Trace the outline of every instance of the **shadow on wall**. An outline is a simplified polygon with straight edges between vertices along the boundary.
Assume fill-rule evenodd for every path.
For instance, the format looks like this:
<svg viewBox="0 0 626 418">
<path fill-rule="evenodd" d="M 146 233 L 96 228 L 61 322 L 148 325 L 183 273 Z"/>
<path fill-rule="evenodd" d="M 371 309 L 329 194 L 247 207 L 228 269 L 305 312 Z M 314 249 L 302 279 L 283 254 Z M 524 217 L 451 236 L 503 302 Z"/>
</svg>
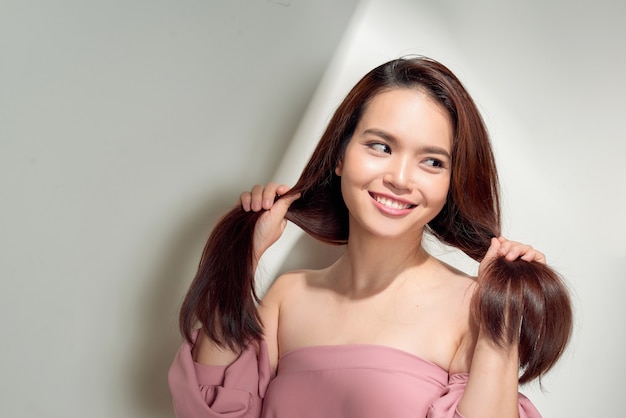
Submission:
<svg viewBox="0 0 626 418">
<path fill-rule="evenodd" d="M 204 244 L 214 225 L 236 200 L 232 193 L 216 191 L 212 196 L 223 196 L 219 199 L 211 199 L 198 209 L 194 216 L 182 220 L 174 236 L 168 239 L 169 246 L 165 251 L 159 263 L 154 266 L 150 287 L 142 299 L 138 311 L 142 316 L 139 320 L 142 332 L 137 351 L 132 355 L 129 361 L 131 369 L 128 374 L 134 379 L 128 386 L 137 405 L 136 409 L 141 412 L 141 416 L 158 417 L 173 417 L 172 401 L 167 381 L 168 370 L 182 339 L 178 329 L 178 313 L 185 294 L 195 274 Z"/>
<path fill-rule="evenodd" d="M 178 329 L 178 312 L 185 294 L 195 274 L 203 246 L 214 225 L 237 198 L 218 192 L 213 195 L 225 197 L 219 200 L 213 199 L 197 211 L 196 215 L 185 220 L 180 226 L 177 234 L 167 241 L 172 244 L 166 251 L 159 264 L 154 266 L 153 278 L 149 281 L 152 285 L 142 300 L 138 300 L 142 335 L 138 348 L 129 360 L 129 374 L 133 379 L 129 384 L 129 390 L 136 403 L 136 410 L 141 411 L 142 416 L 159 417 L 173 417 L 172 401 L 167 382 L 167 374 L 171 363 L 182 339 Z M 323 268 L 335 261 L 344 250 L 344 246 L 334 246 L 320 242 L 303 233 L 290 251 L 280 270 L 280 273 L 296 269 L 309 268 Z"/>
<path fill-rule="evenodd" d="M 290 250 L 279 270 L 279 275 L 292 270 L 305 269 L 320 269 L 328 266 L 338 259 L 345 249 L 345 245 L 332 245 L 321 242 L 304 233 Z"/>
</svg>

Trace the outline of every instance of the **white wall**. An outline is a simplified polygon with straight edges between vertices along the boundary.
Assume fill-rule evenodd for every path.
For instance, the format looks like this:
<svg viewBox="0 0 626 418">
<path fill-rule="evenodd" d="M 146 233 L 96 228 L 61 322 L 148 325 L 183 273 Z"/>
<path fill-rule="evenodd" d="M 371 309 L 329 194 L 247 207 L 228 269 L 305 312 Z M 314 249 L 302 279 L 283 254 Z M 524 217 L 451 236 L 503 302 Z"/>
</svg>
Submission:
<svg viewBox="0 0 626 418">
<path fill-rule="evenodd" d="M 74 1 L 0 0 L 0 330 L 0 417 L 168 417 L 173 415 L 165 375 L 180 340 L 177 328 L 177 310 L 195 270 L 206 237 L 214 221 L 251 183 L 269 180 L 318 83 L 356 5 L 356 0 L 337 3 L 333 0 L 214 0 L 200 1 L 130 0 Z"/>
<path fill-rule="evenodd" d="M 312 146 L 317 138 L 310 133 L 319 131 L 337 98 L 367 70 L 392 57 L 415 53 L 434 57 L 449 65 L 464 81 L 483 111 L 493 138 L 502 179 L 504 199 L 505 236 L 532 244 L 546 253 L 550 263 L 566 277 L 574 298 L 576 320 L 573 340 L 561 363 L 543 381 L 543 390 L 535 383 L 523 388 L 546 417 L 621 416 L 622 405 L 617 401 L 626 387 L 620 380 L 626 369 L 624 354 L 626 307 L 622 299 L 626 291 L 626 247 L 622 240 L 626 233 L 623 208 L 626 204 L 626 169 L 622 162 L 626 156 L 625 98 L 626 88 L 625 28 L 620 21 L 626 6 L 615 2 L 535 2 L 505 6 L 495 1 L 479 2 L 375 0 L 363 3 L 337 51 L 290 148 L 291 152 Z M 476 266 L 456 254 L 443 252 L 443 257 L 469 270 Z M 291 266 L 290 260 L 274 255 L 268 270 L 273 272 L 281 261 Z M 279 172 L 292 174 L 297 169 L 285 163 Z"/>
<path fill-rule="evenodd" d="M 362 2 L 352 17 L 356 2 L 251 0 L 167 1 L 0 1 L 0 288 L 0 317 L 3 339 L 0 349 L 0 415 L 15 417 L 147 417 L 172 416 L 165 375 L 177 345 L 176 310 L 194 272 L 205 237 L 214 221 L 250 183 L 295 179 L 328 116 L 347 89 L 370 67 L 401 55 L 419 52 L 447 63 L 465 82 L 482 109 L 494 139 L 502 177 L 507 235 L 539 247 L 573 287 L 576 306 L 575 337 L 561 364 L 544 381 L 545 394 L 535 386 L 524 388 L 546 417 L 618 416 L 626 363 L 621 353 L 624 342 L 626 246 L 620 240 L 626 233 L 621 207 L 626 205 L 624 98 L 626 92 L 623 17 L 626 8 L 616 1 L 523 3 L 396 0 Z M 301 246 L 312 246 L 293 232 L 266 260 L 267 275 L 291 265 Z M 317 246 L 326 258 L 333 254 Z"/>
</svg>

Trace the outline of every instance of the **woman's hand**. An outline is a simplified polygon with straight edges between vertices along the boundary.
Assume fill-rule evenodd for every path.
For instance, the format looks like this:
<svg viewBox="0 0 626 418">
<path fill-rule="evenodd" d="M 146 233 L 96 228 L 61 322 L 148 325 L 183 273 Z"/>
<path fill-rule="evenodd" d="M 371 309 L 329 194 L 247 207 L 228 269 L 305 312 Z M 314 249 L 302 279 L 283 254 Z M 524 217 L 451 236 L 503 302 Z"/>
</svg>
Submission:
<svg viewBox="0 0 626 418">
<path fill-rule="evenodd" d="M 518 259 L 524 260 L 528 262 L 535 261 L 546 265 L 546 256 L 529 245 L 513 241 L 510 241 L 503 237 L 499 237 L 497 238 L 492 238 L 490 246 L 484 258 L 481 262 L 479 268 L 479 272 L 486 265 L 494 259 L 498 257 L 503 257 L 510 261 L 514 261 Z"/>
<path fill-rule="evenodd" d="M 280 238 L 286 226 L 286 222 L 285 215 L 290 205 L 301 196 L 300 194 L 290 195 L 282 198 L 276 199 L 289 191 L 290 187 L 283 184 L 270 183 L 265 186 L 259 185 L 254 185 L 250 192 L 245 192 L 240 195 L 240 200 L 243 210 L 247 212 L 251 211 L 256 212 L 266 210 L 259 218 L 255 227 L 254 238 L 254 242 L 255 260 L 259 260 L 263 253 L 274 243 Z"/>
<path fill-rule="evenodd" d="M 520 327 L 516 325 L 510 326 L 507 318 L 508 310 L 505 308 L 497 322 L 491 319 L 499 315 L 492 313 L 500 308 L 495 307 L 503 298 L 509 298 L 505 293 L 494 297 L 494 293 L 501 292 L 501 288 L 494 286 L 494 282 L 488 282 L 486 286 L 489 290 L 484 298 L 491 299 L 484 305 L 476 304 L 471 308 L 480 313 L 480 317 L 472 316 L 477 322 L 472 324 L 477 333 L 470 366 L 470 377 L 458 407 L 459 412 L 468 417 L 518 417 L 518 383 L 520 362 L 518 340 L 508 341 L 509 326 L 519 332 Z M 478 281 L 490 279 L 485 277 L 490 263 L 501 258 L 511 262 L 519 259 L 530 262 L 546 263 L 545 255 L 526 244 L 508 240 L 503 237 L 491 239 L 491 244 L 479 267 Z M 501 334 L 503 343 L 496 342 Z M 490 316 L 485 321 L 485 315 Z M 493 298 L 498 299 L 494 304 Z M 488 325 L 484 327 L 482 321 Z"/>
</svg>

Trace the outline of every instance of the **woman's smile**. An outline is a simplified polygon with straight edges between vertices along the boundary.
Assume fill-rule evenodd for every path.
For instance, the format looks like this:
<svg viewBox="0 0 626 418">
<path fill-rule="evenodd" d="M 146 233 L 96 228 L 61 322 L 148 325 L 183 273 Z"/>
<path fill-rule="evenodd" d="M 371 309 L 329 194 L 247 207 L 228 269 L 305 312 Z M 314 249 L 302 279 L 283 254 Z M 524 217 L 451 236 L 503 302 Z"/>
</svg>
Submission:
<svg viewBox="0 0 626 418">
<path fill-rule="evenodd" d="M 397 216 L 401 216 L 409 213 L 412 209 L 416 207 L 417 205 L 407 201 L 371 192 L 369 192 L 377 207 L 386 214 Z"/>
</svg>

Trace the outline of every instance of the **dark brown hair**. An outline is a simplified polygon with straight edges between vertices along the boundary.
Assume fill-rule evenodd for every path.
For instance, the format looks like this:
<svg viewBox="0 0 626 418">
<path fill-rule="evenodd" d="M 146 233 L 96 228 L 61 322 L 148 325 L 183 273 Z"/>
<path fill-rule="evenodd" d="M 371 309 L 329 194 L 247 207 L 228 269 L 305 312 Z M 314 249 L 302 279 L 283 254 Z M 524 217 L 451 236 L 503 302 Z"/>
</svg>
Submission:
<svg viewBox="0 0 626 418">
<path fill-rule="evenodd" d="M 445 207 L 426 227 L 432 234 L 445 243 L 458 248 L 477 261 L 484 257 L 492 237 L 500 235 L 500 212 L 497 171 L 487 131 L 476 105 L 457 77 L 442 64 L 424 57 L 395 59 L 370 71 L 351 90 L 335 112 L 299 179 L 288 194 L 301 193 L 301 197 L 292 204 L 286 217 L 316 239 L 332 244 L 346 244 L 348 237 L 348 212 L 340 193 L 340 179 L 335 173 L 335 168 L 369 102 L 381 92 L 396 88 L 414 88 L 425 92 L 448 112 L 453 129 L 451 182 Z M 495 342 L 502 346 L 519 341 L 520 365 L 524 372 L 520 379 L 522 383 L 541 376 L 555 363 L 562 353 L 571 334 L 572 314 L 568 293 L 559 276 L 548 267 L 539 263 L 499 259 L 480 274 L 472 308 L 473 316 Z M 241 348 L 252 340 L 262 338 L 263 329 L 256 307 L 257 298 L 254 288 L 253 231 L 260 212 L 244 212 L 238 205 L 222 218 L 211 233 L 203 253 L 197 274 L 181 307 L 180 326 L 183 334 L 189 341 L 198 320 L 207 335 L 219 344 L 233 348 Z"/>
</svg>

